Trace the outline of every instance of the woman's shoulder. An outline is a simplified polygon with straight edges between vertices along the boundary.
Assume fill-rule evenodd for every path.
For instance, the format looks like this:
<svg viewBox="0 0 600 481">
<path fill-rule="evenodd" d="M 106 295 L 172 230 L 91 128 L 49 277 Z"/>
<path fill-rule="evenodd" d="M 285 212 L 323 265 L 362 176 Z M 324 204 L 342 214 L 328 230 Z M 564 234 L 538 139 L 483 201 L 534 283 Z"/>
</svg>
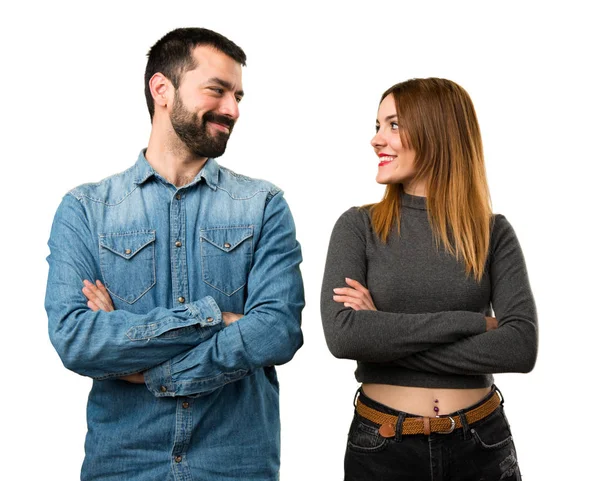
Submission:
<svg viewBox="0 0 600 481">
<path fill-rule="evenodd" d="M 362 227 L 370 227 L 370 211 L 369 206 L 353 206 L 341 214 L 335 226 L 339 225 L 343 226 L 345 225 L 349 226 Z"/>
<path fill-rule="evenodd" d="M 368 235 L 371 230 L 370 214 L 368 207 L 361 207 L 355 206 L 348 209 L 339 216 L 333 228 L 333 234 L 339 236 L 357 236 L 364 240 Z"/>
<path fill-rule="evenodd" d="M 492 236 L 493 236 L 505 233 L 508 231 L 514 231 L 512 226 L 505 216 L 499 213 L 495 213 L 492 217 Z"/>
<path fill-rule="evenodd" d="M 498 251 L 498 249 L 508 249 L 520 246 L 514 228 L 504 215 L 500 214 L 494 214 L 492 223 L 491 241 L 492 251 Z"/>
</svg>

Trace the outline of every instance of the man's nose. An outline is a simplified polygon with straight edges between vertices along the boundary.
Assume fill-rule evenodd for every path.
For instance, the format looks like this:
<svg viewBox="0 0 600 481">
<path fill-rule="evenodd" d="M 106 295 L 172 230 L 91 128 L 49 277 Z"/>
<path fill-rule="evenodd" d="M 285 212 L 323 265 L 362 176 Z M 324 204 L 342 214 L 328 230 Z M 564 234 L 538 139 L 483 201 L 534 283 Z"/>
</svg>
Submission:
<svg viewBox="0 0 600 481">
<path fill-rule="evenodd" d="M 239 115 L 239 107 L 238 102 L 234 94 L 229 94 L 224 96 L 220 104 L 219 113 L 223 115 L 227 116 L 233 119 L 234 121 L 238 119 Z"/>
</svg>

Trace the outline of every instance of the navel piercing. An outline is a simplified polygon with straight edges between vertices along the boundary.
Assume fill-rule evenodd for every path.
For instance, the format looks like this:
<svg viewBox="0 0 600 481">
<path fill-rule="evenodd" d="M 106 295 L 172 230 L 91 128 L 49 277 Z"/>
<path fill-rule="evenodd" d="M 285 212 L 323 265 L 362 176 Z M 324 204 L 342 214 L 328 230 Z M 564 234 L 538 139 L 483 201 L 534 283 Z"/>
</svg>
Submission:
<svg viewBox="0 0 600 481">
<path fill-rule="evenodd" d="M 436 415 L 436 417 L 439 417 L 439 408 L 440 407 L 436 406 L 435 405 L 433 409 Z M 437 404 L 440 401 L 437 399 L 436 398 L 434 402 Z"/>
</svg>

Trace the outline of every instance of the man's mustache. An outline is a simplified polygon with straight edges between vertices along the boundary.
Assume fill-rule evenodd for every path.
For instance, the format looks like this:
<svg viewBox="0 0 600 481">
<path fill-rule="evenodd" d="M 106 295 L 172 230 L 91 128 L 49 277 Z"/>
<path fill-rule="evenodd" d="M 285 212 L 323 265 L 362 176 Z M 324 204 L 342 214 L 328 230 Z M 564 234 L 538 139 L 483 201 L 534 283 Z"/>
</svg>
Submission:
<svg viewBox="0 0 600 481">
<path fill-rule="evenodd" d="M 236 121 L 229 117 L 217 114 L 213 112 L 209 111 L 204 114 L 203 118 L 204 122 L 209 122 L 218 123 L 224 125 L 228 127 L 231 132 Z"/>
</svg>

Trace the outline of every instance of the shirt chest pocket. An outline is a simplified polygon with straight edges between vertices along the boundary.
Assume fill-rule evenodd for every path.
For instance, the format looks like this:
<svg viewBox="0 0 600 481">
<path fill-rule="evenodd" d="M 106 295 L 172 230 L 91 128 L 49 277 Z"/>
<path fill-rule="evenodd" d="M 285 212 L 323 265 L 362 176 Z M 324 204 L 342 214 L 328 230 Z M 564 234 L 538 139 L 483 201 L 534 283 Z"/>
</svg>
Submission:
<svg viewBox="0 0 600 481">
<path fill-rule="evenodd" d="M 228 296 L 233 295 L 245 286 L 250 269 L 253 251 L 253 230 L 252 226 L 229 227 L 204 229 L 200 230 L 200 237 L 202 272 L 203 281 L 210 286 Z"/>
<path fill-rule="evenodd" d="M 155 231 L 137 231 L 135 232 L 124 232 L 103 234 L 99 234 L 100 252 L 100 266 L 105 286 L 110 293 L 125 302 L 131 304 L 135 302 L 156 284 L 155 260 Z"/>
</svg>

